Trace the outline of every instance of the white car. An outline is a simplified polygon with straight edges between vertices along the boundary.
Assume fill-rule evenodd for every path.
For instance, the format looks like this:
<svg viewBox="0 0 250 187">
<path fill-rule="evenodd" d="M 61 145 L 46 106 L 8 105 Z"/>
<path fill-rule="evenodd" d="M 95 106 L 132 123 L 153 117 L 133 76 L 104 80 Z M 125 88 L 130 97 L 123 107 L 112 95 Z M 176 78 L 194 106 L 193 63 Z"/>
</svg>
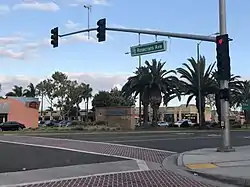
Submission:
<svg viewBox="0 0 250 187">
<path fill-rule="evenodd" d="M 162 121 L 160 122 L 158 122 L 158 126 L 163 127 L 168 127 L 170 125 L 166 122 Z"/>
<path fill-rule="evenodd" d="M 180 120 L 175 123 L 174 122 L 174 126 L 182 127 L 180 126 L 185 122 L 187 122 L 189 126 L 193 126 L 194 124 L 191 120 L 185 119 L 181 119 L 183 120 Z"/>
</svg>

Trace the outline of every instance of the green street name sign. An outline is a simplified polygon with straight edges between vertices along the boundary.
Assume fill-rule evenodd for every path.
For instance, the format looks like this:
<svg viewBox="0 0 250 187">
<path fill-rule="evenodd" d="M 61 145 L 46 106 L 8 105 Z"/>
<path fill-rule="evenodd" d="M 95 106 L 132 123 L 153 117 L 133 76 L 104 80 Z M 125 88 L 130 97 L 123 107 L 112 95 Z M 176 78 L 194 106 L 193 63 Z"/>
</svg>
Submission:
<svg viewBox="0 0 250 187">
<path fill-rule="evenodd" d="M 248 100 L 248 102 L 242 105 L 242 110 L 250 110 L 250 100 Z"/>
<path fill-rule="evenodd" d="M 167 47 L 167 45 L 166 41 L 158 41 L 156 42 L 150 43 L 134 46 L 133 45 L 130 49 L 131 54 L 132 58 L 134 56 L 139 56 L 148 54 L 161 52 L 166 51 Z"/>
</svg>

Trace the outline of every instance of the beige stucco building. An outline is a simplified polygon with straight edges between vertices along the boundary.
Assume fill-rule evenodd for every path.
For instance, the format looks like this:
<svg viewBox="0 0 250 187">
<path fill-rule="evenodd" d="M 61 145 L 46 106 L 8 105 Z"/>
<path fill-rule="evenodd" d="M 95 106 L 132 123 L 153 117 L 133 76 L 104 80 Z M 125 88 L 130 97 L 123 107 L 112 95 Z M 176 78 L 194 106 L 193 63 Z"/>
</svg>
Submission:
<svg viewBox="0 0 250 187">
<path fill-rule="evenodd" d="M 183 104 L 179 106 L 169 107 L 160 107 L 159 110 L 159 118 L 162 120 L 169 122 L 175 122 L 182 119 L 189 119 L 193 121 L 194 122 L 199 122 L 199 116 L 198 111 L 195 105 L 191 104 L 190 104 L 187 108 L 185 104 Z M 206 121 L 210 121 L 212 117 L 212 113 L 210 108 L 208 107 L 206 107 L 205 112 L 205 119 Z M 139 113 L 139 107 L 136 107 L 135 114 L 138 115 Z M 152 110 L 153 109 L 149 108 L 149 116 L 152 117 Z M 143 113 L 143 110 L 142 111 Z"/>
</svg>

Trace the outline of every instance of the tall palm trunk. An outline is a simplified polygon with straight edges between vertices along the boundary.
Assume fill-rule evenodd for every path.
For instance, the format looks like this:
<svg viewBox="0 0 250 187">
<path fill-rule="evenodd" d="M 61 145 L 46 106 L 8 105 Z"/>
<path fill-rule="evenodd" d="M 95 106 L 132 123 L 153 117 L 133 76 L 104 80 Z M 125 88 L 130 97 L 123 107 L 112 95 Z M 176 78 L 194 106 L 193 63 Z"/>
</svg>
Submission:
<svg viewBox="0 0 250 187">
<path fill-rule="evenodd" d="M 152 118 L 153 123 L 151 124 L 156 125 L 157 124 L 158 118 L 158 114 L 159 106 L 161 105 L 157 104 L 154 104 L 151 106 L 153 110 L 153 120 Z"/>
<path fill-rule="evenodd" d="M 148 125 L 148 109 L 149 103 L 142 103 L 143 107 L 143 125 L 146 126 Z"/>
<path fill-rule="evenodd" d="M 89 121 L 88 116 L 88 106 L 89 98 L 87 96 L 86 101 L 86 110 L 87 110 L 86 114 L 87 122 Z"/>
<path fill-rule="evenodd" d="M 44 120 L 43 109 L 44 105 L 43 107 L 44 103 L 43 105 L 44 95 L 44 93 L 42 93 L 41 96 L 41 114 L 42 120 Z"/>
<path fill-rule="evenodd" d="M 196 97 L 196 107 L 198 110 L 198 114 L 201 114 L 199 116 L 202 118 L 198 120 L 202 121 L 201 122 L 201 126 L 203 126 L 205 123 L 205 98 L 203 95 L 201 98 L 201 110 L 200 112 L 199 101 L 198 97 Z"/>
<path fill-rule="evenodd" d="M 220 98 L 219 94 L 215 94 L 215 101 L 216 111 L 218 115 L 218 119 L 220 125 L 221 122 L 221 107 Z"/>
</svg>

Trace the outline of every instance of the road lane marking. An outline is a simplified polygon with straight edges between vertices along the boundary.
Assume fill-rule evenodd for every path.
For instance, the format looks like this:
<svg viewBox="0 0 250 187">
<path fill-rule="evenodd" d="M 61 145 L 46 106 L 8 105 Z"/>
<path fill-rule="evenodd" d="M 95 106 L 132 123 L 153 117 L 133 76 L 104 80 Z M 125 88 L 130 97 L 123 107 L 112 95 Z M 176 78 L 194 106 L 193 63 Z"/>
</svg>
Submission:
<svg viewBox="0 0 250 187">
<path fill-rule="evenodd" d="M 213 137 L 221 137 L 221 135 L 219 134 L 209 134 L 206 136 Z"/>
<path fill-rule="evenodd" d="M 93 141 L 81 140 L 69 139 L 59 138 L 43 137 L 32 136 L 32 138 L 43 139 L 59 140 L 60 142 L 60 140 L 69 141 L 78 142 L 93 143 L 97 143 L 107 145 L 111 145 L 124 147 L 137 148 L 146 150 L 157 151 L 168 153 L 172 153 L 174 154 L 178 152 L 176 152 L 170 151 L 158 149 L 142 147 L 129 145 L 120 144 L 105 142 Z M 16 136 L 18 137 L 22 137 L 31 138 L 30 136 Z M 126 141 L 122 141 L 120 142 L 124 142 Z"/>
<path fill-rule="evenodd" d="M 193 135 L 195 133 L 182 132 L 178 133 L 174 133 L 177 135 Z"/>
<path fill-rule="evenodd" d="M 145 171 L 150 170 L 148 166 L 147 167 L 147 163 L 143 160 L 138 160 L 136 161 L 138 166 L 140 170 Z"/>
<path fill-rule="evenodd" d="M 218 167 L 214 164 L 208 163 L 201 163 L 197 164 L 190 164 L 184 165 L 190 169 L 211 169 L 216 168 Z"/>
<path fill-rule="evenodd" d="M 102 153 L 93 152 L 89 151 L 86 151 L 78 149 L 74 149 L 62 147 L 56 146 L 45 145 L 37 144 L 28 143 L 12 141 L 2 140 L 0 140 L 0 142 L 5 143 L 21 145 L 23 145 L 37 147 L 48 148 L 62 150 L 76 152 L 82 153 L 86 153 L 98 155 L 107 156 L 116 157 L 126 159 L 133 160 L 137 161 L 138 159 L 128 157 L 124 156 L 114 155 Z"/>
<path fill-rule="evenodd" d="M 166 141 L 170 140 L 168 141 L 173 140 L 189 140 L 204 139 L 216 139 L 220 137 L 184 137 L 182 138 L 165 138 L 149 139 L 143 139 L 137 140 L 139 139 L 133 140 L 134 139 L 130 140 L 120 140 L 108 141 L 111 143 L 121 143 L 125 142 L 123 143 L 130 142 L 143 142 L 158 141 L 163 141 L 168 140 Z M 114 144 L 117 145 L 121 145 L 119 144 Z"/>
</svg>

